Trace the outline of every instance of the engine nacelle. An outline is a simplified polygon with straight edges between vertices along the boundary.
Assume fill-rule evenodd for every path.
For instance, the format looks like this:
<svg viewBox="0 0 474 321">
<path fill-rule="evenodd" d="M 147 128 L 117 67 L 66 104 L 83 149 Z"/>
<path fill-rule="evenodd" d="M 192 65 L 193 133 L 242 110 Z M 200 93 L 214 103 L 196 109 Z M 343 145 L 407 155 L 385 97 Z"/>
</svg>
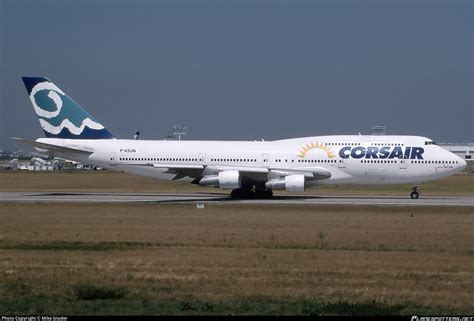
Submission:
<svg viewBox="0 0 474 321">
<path fill-rule="evenodd" d="M 199 185 L 218 186 L 221 188 L 228 189 L 233 189 L 240 188 L 241 184 L 240 176 L 239 171 L 235 170 L 230 170 L 228 171 L 224 171 L 220 172 L 216 175 L 204 177 L 199 181 Z"/>
<path fill-rule="evenodd" d="M 241 182 L 240 178 L 239 171 L 235 170 L 231 170 L 229 171 L 223 171 L 218 173 L 219 185 L 219 187 L 226 189 L 235 189 L 240 187 L 241 186 Z"/>
<path fill-rule="evenodd" d="M 289 192 L 304 192 L 305 188 L 305 176 L 303 175 L 288 175 L 283 178 L 271 180 L 266 183 L 266 188 L 269 189 L 276 190 L 280 189 L 284 189 Z"/>
</svg>

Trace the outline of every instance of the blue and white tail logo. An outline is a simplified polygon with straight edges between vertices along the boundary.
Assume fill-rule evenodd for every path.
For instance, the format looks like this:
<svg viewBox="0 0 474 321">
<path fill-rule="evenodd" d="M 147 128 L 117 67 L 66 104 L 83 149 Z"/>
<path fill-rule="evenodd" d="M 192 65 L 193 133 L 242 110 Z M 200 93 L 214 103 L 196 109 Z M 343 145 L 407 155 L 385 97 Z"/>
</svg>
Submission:
<svg viewBox="0 0 474 321">
<path fill-rule="evenodd" d="M 23 80 L 36 113 L 39 118 L 40 123 L 47 137 L 55 138 L 82 139 L 107 139 L 116 138 L 108 130 L 83 109 L 60 89 L 46 78 L 40 77 L 22 77 Z"/>
</svg>

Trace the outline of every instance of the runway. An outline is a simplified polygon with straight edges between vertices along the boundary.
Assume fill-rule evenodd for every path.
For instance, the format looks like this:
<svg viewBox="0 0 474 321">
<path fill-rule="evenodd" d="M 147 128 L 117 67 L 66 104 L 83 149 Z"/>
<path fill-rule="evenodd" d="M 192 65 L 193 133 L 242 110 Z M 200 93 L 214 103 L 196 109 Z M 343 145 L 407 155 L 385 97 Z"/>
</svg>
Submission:
<svg viewBox="0 0 474 321">
<path fill-rule="evenodd" d="M 474 207 L 474 197 L 455 197 L 425 196 L 421 195 L 419 199 L 415 200 L 401 196 L 333 195 L 324 195 L 310 196 L 306 195 L 294 196 L 275 196 L 270 199 L 231 199 L 227 194 L 195 193 L 103 193 L 33 192 L 0 192 L 0 202 L 47 202 L 74 203 L 153 203 L 184 204 L 204 204 L 209 203 L 232 204 L 259 204 L 263 205 L 280 204 L 307 205 L 363 205 L 386 206 L 449 206 Z"/>
</svg>

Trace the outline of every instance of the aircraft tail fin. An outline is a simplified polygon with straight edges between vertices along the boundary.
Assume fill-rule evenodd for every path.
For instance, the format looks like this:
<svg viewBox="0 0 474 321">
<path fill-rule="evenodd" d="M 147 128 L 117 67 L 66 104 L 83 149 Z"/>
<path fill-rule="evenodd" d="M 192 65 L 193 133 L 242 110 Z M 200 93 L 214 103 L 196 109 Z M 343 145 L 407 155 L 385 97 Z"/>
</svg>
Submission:
<svg viewBox="0 0 474 321">
<path fill-rule="evenodd" d="M 37 115 L 41 126 L 45 133 L 46 137 L 51 138 L 84 139 L 112 139 L 116 137 L 79 105 L 48 79 L 43 77 L 22 77 L 24 83 L 32 104 Z"/>
</svg>

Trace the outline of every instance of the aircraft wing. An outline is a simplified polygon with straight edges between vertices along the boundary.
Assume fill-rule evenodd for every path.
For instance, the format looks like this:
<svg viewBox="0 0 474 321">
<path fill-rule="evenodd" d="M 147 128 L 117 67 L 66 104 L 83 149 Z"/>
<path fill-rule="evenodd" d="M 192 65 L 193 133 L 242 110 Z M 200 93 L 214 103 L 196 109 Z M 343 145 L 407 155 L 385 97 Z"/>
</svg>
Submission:
<svg viewBox="0 0 474 321">
<path fill-rule="evenodd" d="M 199 179 L 206 175 L 210 175 L 215 174 L 219 172 L 232 170 L 236 170 L 240 172 L 242 176 L 254 178 L 261 178 L 262 180 L 266 180 L 266 176 L 269 171 L 267 168 L 252 167 L 238 166 L 208 166 L 189 164 L 168 164 L 152 163 L 148 163 L 143 166 L 147 166 L 159 169 L 166 169 L 165 173 L 176 174 L 176 176 L 172 179 L 175 180 L 180 179 L 186 177 L 190 177 L 195 179 Z"/>
<path fill-rule="evenodd" d="M 204 166 L 202 165 L 181 165 L 163 164 L 147 164 L 148 166 L 152 166 L 155 168 L 165 168 L 178 170 L 183 169 L 183 170 L 190 169 L 200 170 L 204 169 Z"/>
<path fill-rule="evenodd" d="M 219 171 L 236 170 L 242 173 L 265 174 L 269 172 L 268 168 L 256 167 L 235 166 L 215 166 L 213 167 Z"/>
<path fill-rule="evenodd" d="M 204 165 L 184 164 L 166 164 L 152 163 L 148 163 L 144 165 L 159 169 L 166 169 L 165 173 L 176 174 L 172 180 L 177 180 L 186 177 L 196 178 L 201 177 L 204 169 Z"/>
<path fill-rule="evenodd" d="M 304 175 L 306 179 L 313 180 L 321 180 L 328 179 L 332 176 L 331 172 L 327 169 L 322 167 L 306 167 L 308 168 L 286 169 L 272 169 L 269 174 L 269 178 L 278 178 L 290 175 Z"/>
<path fill-rule="evenodd" d="M 330 178 L 332 175 L 328 169 L 320 167 L 312 167 L 293 169 L 270 169 L 262 167 L 231 166 L 224 166 L 220 165 L 216 166 L 206 166 L 195 164 L 170 164 L 148 163 L 140 166 L 146 166 L 161 169 L 166 169 L 165 173 L 176 174 L 173 180 L 177 180 L 186 177 L 190 177 L 195 179 L 199 179 L 207 175 L 214 175 L 219 172 L 232 170 L 237 171 L 244 177 L 256 180 L 265 181 L 270 178 L 278 178 L 290 175 L 304 175 L 309 180 L 321 180 Z"/>
<path fill-rule="evenodd" d="M 212 166 L 212 169 L 218 172 L 228 171 L 231 170 L 238 171 L 241 177 L 247 179 L 249 179 L 255 181 L 267 181 L 269 170 L 268 168 L 260 167 L 235 166 L 224 166 L 220 165 L 222 166 Z"/>
<path fill-rule="evenodd" d="M 76 155 L 80 154 L 85 155 L 89 155 L 94 152 L 92 149 L 81 146 L 70 146 L 66 147 L 57 145 L 50 144 L 37 142 L 38 141 L 29 140 L 21 138 L 12 137 L 12 139 L 32 146 L 40 149 L 52 152 L 60 152 L 64 154 Z"/>
</svg>

